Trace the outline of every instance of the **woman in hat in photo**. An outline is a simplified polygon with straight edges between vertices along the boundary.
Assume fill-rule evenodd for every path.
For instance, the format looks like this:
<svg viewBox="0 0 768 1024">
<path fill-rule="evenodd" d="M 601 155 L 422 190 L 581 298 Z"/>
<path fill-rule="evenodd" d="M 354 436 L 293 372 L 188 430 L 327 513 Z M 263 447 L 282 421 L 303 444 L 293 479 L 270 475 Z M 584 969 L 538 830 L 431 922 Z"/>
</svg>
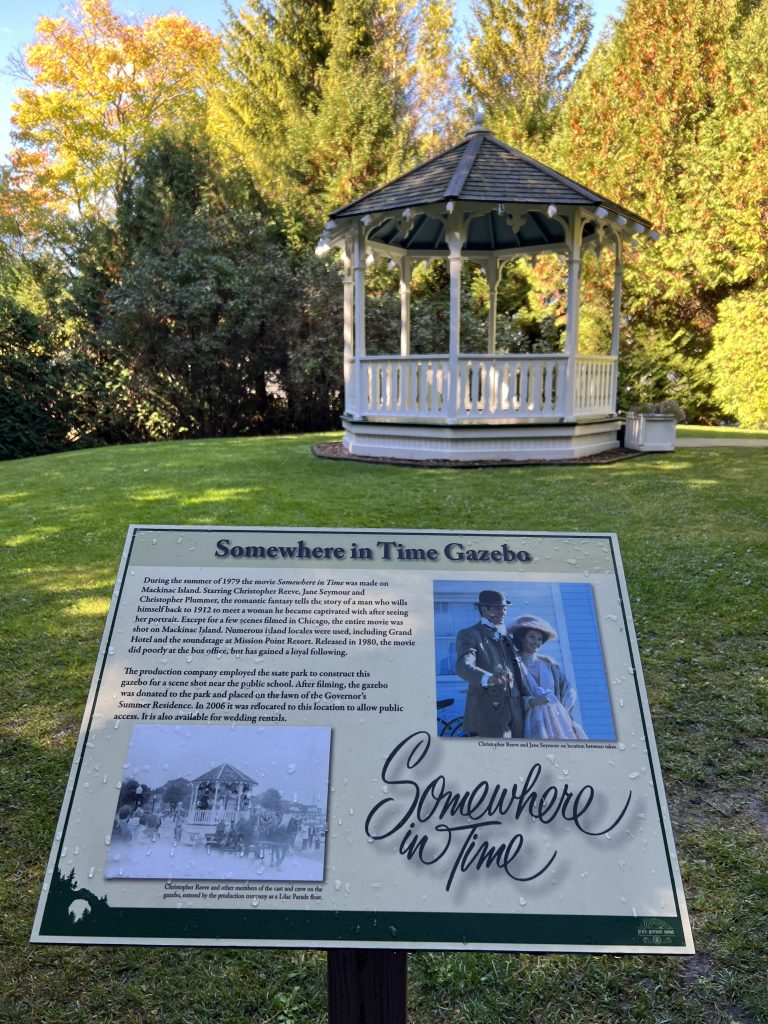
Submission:
<svg viewBox="0 0 768 1024">
<path fill-rule="evenodd" d="M 566 678 L 560 666 L 551 658 L 540 653 L 540 648 L 549 640 L 555 639 L 557 634 L 546 620 L 533 615 L 521 615 L 511 623 L 509 629 L 518 652 L 518 662 L 521 667 L 523 712 L 523 738 L 562 740 L 587 739 L 586 733 L 573 716 L 577 699 L 576 691 Z"/>
</svg>

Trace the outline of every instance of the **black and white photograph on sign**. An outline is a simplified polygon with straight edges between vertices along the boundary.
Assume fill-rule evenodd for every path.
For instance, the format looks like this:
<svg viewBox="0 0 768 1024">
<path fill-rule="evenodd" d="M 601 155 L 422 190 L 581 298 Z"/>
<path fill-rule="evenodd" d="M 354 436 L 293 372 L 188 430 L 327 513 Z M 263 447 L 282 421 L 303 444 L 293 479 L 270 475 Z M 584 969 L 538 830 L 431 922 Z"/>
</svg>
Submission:
<svg viewBox="0 0 768 1024">
<path fill-rule="evenodd" d="M 133 729 L 116 806 L 104 872 L 105 878 L 323 881 L 331 730 L 327 727 L 180 725 L 137 724 Z"/>
<path fill-rule="evenodd" d="M 434 580 L 437 735 L 451 738 L 483 737 L 515 740 L 563 742 L 616 741 L 616 736 L 593 593 L 590 584 L 509 582 L 501 581 Z"/>
</svg>

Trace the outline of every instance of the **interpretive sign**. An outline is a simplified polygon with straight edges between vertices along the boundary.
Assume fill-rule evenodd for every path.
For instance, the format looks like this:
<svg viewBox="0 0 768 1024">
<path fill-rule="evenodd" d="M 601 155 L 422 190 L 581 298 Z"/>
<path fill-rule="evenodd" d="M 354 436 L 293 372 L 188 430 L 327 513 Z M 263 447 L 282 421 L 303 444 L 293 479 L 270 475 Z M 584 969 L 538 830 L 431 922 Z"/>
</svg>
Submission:
<svg viewBox="0 0 768 1024">
<path fill-rule="evenodd" d="M 683 953 L 693 949 L 616 537 L 599 535 L 134 526 L 129 531 L 32 937 L 47 942 L 642 952 Z"/>
</svg>

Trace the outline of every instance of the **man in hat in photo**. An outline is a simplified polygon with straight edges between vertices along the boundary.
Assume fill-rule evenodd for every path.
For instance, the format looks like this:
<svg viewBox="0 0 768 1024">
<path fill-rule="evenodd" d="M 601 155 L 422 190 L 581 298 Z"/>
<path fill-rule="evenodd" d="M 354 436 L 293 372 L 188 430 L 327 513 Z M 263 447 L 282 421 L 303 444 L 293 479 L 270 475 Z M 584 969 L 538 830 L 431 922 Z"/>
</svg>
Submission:
<svg viewBox="0 0 768 1024">
<path fill-rule="evenodd" d="M 495 590 L 482 590 L 478 598 L 479 622 L 458 632 L 456 640 L 456 673 L 468 682 L 464 719 L 464 730 L 469 736 L 523 738 L 523 707 L 521 691 L 521 675 L 512 638 L 506 631 L 505 619 L 509 603 L 504 594 Z"/>
</svg>

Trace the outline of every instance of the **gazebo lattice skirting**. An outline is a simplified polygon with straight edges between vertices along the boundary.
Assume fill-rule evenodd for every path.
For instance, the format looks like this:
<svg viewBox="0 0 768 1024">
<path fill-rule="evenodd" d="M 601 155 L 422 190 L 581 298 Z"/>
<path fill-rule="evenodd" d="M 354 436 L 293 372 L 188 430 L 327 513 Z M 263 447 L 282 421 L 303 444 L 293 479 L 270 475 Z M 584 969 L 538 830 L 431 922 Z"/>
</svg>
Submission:
<svg viewBox="0 0 768 1024">
<path fill-rule="evenodd" d="M 400 178 L 332 213 L 318 247 L 318 255 L 334 246 L 341 249 L 344 271 L 344 444 L 351 454 L 423 460 L 561 459 L 590 455 L 617 447 L 616 395 L 621 314 L 622 249 L 625 239 L 648 232 L 648 222 L 500 142 L 479 120 L 460 143 Z M 545 354 L 504 354 L 496 351 L 496 296 L 501 267 L 506 260 L 545 253 L 563 253 L 567 260 L 567 306 L 565 351 Z M 410 351 L 411 270 L 416 262 L 438 258 L 447 259 L 450 279 L 449 352 L 420 356 Z M 608 246 L 615 252 L 611 352 L 602 356 L 578 352 L 581 262 L 585 249 Z M 365 308 L 365 268 L 378 256 L 395 262 L 400 272 L 400 352 L 395 355 L 369 355 L 366 351 Z M 460 351 L 460 294 L 462 265 L 467 260 L 482 265 L 489 286 L 488 350 L 480 354 Z"/>
</svg>

